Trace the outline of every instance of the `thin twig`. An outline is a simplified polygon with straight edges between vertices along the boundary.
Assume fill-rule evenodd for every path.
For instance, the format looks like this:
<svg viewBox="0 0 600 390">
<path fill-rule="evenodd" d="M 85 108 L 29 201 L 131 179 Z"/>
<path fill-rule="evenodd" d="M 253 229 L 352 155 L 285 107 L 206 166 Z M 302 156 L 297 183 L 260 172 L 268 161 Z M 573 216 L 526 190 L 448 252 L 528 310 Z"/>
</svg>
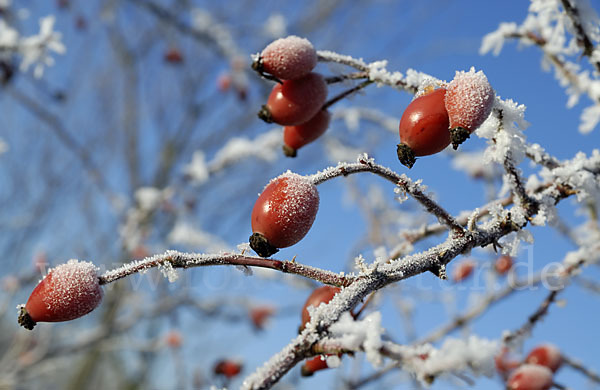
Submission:
<svg viewBox="0 0 600 390">
<path fill-rule="evenodd" d="M 503 289 L 485 296 L 480 303 L 468 310 L 464 313 L 455 317 L 452 321 L 447 324 L 442 326 L 434 331 L 424 338 L 414 344 L 419 344 L 432 343 L 439 340 L 451 332 L 467 325 L 472 321 L 477 318 L 490 309 L 496 303 L 528 286 L 534 286 L 540 283 L 542 279 L 541 274 L 537 274 L 530 279 L 524 280 L 519 280 L 508 283 Z"/>
<path fill-rule="evenodd" d="M 569 366 L 575 370 L 580 372 L 591 380 L 597 383 L 600 383 L 600 375 L 599 375 L 586 367 L 580 362 L 563 354 L 561 354 L 562 359 L 563 363 Z"/>
<path fill-rule="evenodd" d="M 533 328 L 548 312 L 550 306 L 555 300 L 558 293 L 563 289 L 558 289 L 550 292 L 533 314 L 528 317 L 527 322 L 523 324 L 520 328 L 516 330 L 511 332 L 503 337 L 503 343 L 508 344 L 522 336 L 530 333 Z"/>
<path fill-rule="evenodd" d="M 594 45 L 592 41 L 585 31 L 582 24 L 578 9 L 567 0 L 560 0 L 566 13 L 571 20 L 576 31 L 577 40 L 579 44 L 583 46 L 583 55 L 591 59 L 591 57 L 595 49 Z M 600 72 L 600 61 L 596 61 L 591 63 L 595 66 L 597 72 Z"/>
<path fill-rule="evenodd" d="M 326 110 L 334 104 L 352 94 L 360 90 L 373 83 L 374 82 L 370 80 L 366 80 L 352 88 L 349 89 L 337 95 L 326 102 L 324 104 L 322 108 L 322 110 Z"/>
<path fill-rule="evenodd" d="M 414 183 L 405 175 L 399 175 L 390 169 L 374 163 L 366 158 L 361 158 L 358 163 L 342 163 L 334 167 L 329 168 L 312 176 L 313 184 L 318 185 L 326 181 L 337 177 L 362 172 L 371 172 L 379 176 L 384 178 L 398 186 L 401 190 L 410 195 L 416 200 L 430 213 L 436 216 L 440 222 L 446 225 L 457 234 L 464 234 L 465 230 L 446 210 L 421 191 L 420 186 Z"/>
<path fill-rule="evenodd" d="M 355 278 L 351 276 L 344 276 L 328 271 L 298 263 L 294 261 L 287 261 L 268 259 L 235 254 L 191 254 L 172 251 L 167 252 L 130 263 L 116 269 L 106 272 L 98 278 L 101 285 L 108 284 L 128 276 L 154 268 L 161 267 L 165 269 L 174 268 L 188 268 L 204 266 L 229 265 L 274 269 L 282 272 L 300 275 L 326 284 L 338 286 L 347 286 L 353 282 Z"/>
<path fill-rule="evenodd" d="M 342 74 L 342 75 L 326 77 L 325 80 L 327 84 L 332 84 L 342 82 L 348 80 L 353 80 L 367 78 L 369 73 L 365 72 L 354 72 L 356 73 Z"/>
</svg>

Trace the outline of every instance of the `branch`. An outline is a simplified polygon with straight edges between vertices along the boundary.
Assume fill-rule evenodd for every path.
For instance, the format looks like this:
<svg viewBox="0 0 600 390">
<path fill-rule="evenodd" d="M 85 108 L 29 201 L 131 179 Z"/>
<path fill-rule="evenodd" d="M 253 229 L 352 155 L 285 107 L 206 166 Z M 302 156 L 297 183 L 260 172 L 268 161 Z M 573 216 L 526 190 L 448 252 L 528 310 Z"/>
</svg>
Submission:
<svg viewBox="0 0 600 390">
<path fill-rule="evenodd" d="M 322 62 L 332 62 L 349 66 L 361 72 L 366 72 L 370 80 L 379 84 L 383 84 L 391 86 L 395 88 L 399 88 L 413 94 L 417 92 L 419 85 L 413 85 L 401 74 L 397 72 L 393 73 L 389 73 L 384 67 L 387 63 L 386 61 L 378 61 L 368 64 L 360 59 L 356 59 L 347 55 L 343 55 L 330 51 L 319 50 L 317 52 L 318 60 Z M 436 80 L 434 77 L 424 74 L 421 76 L 430 78 L 432 80 Z"/>
<path fill-rule="evenodd" d="M 456 317 L 449 323 L 437 329 L 424 338 L 414 344 L 419 344 L 432 343 L 440 339 L 453 331 L 463 327 L 473 320 L 477 318 L 491 308 L 494 304 L 525 287 L 537 285 L 542 281 L 542 275 L 538 274 L 527 280 L 518 280 L 510 283 L 501 290 L 490 294 L 483 298 L 480 303 L 464 313 Z"/>
<path fill-rule="evenodd" d="M 377 164 L 365 157 L 360 157 L 358 163 L 341 163 L 334 167 L 329 168 L 312 176 L 313 183 L 317 185 L 336 177 L 362 172 L 371 172 L 395 184 L 404 192 L 409 194 L 416 200 L 430 213 L 436 216 L 440 222 L 446 225 L 456 233 L 460 235 L 465 234 L 465 229 L 444 209 L 438 204 L 430 198 L 421 190 L 420 185 L 413 182 L 405 175 L 400 175 L 387 168 Z"/>
<path fill-rule="evenodd" d="M 327 284 L 338 286 L 347 286 L 353 282 L 355 278 L 351 276 L 345 276 L 317 268 L 300 264 L 293 261 L 284 261 L 234 254 L 191 254 L 174 251 L 167 251 L 163 254 L 148 257 L 142 260 L 132 262 L 116 269 L 106 272 L 98 278 L 101 285 L 107 284 L 136 273 L 143 272 L 152 268 L 164 268 L 168 274 L 170 269 L 179 268 L 187 268 L 204 266 L 231 265 L 250 267 L 256 267 L 272 269 L 287 273 L 295 274 Z"/>
<path fill-rule="evenodd" d="M 586 259 L 581 259 L 581 260 L 565 268 L 560 276 L 565 282 L 562 286 L 550 292 L 534 313 L 529 316 L 526 323 L 525 323 L 517 330 L 509 333 L 503 337 L 503 343 L 508 344 L 531 332 L 531 331 L 536 324 L 547 315 L 550 305 L 555 302 L 557 295 L 565 289 L 566 285 L 566 280 L 585 263 Z"/>
<path fill-rule="evenodd" d="M 527 322 L 521 326 L 518 330 L 513 331 L 503 337 L 503 342 L 507 345 L 518 338 L 530 333 L 534 326 L 544 317 L 545 317 L 551 304 L 554 302 L 558 293 L 562 291 L 563 288 L 551 291 L 548 295 L 542 302 L 536 311 L 528 317 Z"/>
<path fill-rule="evenodd" d="M 567 0 L 560 0 L 566 13 L 571 20 L 575 29 L 578 43 L 583 46 L 583 55 L 591 59 L 592 54 L 595 49 L 594 45 L 583 27 L 579 13 L 579 10 Z M 600 72 L 600 61 L 596 61 L 594 62 L 590 61 L 595 67 L 597 72 Z"/>
<path fill-rule="evenodd" d="M 305 356 L 312 346 L 343 313 L 352 309 L 370 293 L 387 285 L 431 270 L 435 266 L 444 266 L 454 258 L 460 254 L 466 253 L 476 246 L 485 246 L 496 243 L 500 238 L 521 228 L 513 223 L 508 219 L 486 224 L 483 228 L 475 230 L 468 235 L 453 237 L 449 236 L 446 241 L 426 251 L 396 260 L 391 260 L 387 263 L 374 265 L 369 271 L 358 276 L 352 283 L 338 294 L 327 304 L 318 306 L 313 312 L 311 318 L 304 331 L 279 352 L 273 356 L 261 367 L 245 379 L 242 389 L 267 389 L 271 387 Z M 562 184 L 554 184 L 541 192 L 538 196 L 554 198 L 556 202 L 574 193 L 560 190 Z M 524 210 L 518 205 L 514 205 L 515 211 L 521 213 L 530 218 L 533 216 L 531 210 Z"/>
<path fill-rule="evenodd" d="M 370 80 L 366 80 L 359 84 L 354 87 L 342 92 L 329 100 L 323 105 L 322 110 L 326 110 L 334 104 L 348 96 L 360 90 L 373 83 L 374 82 Z"/>
<path fill-rule="evenodd" d="M 564 364 L 568 365 L 575 370 L 580 372 L 591 380 L 597 383 L 600 383 L 600 375 L 599 375 L 583 365 L 582 363 L 565 355 L 561 354 L 562 360 Z"/>
</svg>

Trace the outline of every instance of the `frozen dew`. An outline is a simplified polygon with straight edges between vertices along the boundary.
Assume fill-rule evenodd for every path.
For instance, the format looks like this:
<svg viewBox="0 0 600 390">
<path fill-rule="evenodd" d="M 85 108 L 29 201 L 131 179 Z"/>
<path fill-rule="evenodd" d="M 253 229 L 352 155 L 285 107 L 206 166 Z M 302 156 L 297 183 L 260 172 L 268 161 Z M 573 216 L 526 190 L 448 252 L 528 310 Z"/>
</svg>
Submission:
<svg viewBox="0 0 600 390">
<path fill-rule="evenodd" d="M 425 354 L 425 359 L 418 361 L 413 361 L 413 368 L 416 372 L 418 378 L 426 383 L 425 378 L 445 373 L 457 372 L 468 372 L 476 376 L 483 375 L 489 377 L 493 376 L 495 372 L 495 367 L 494 358 L 499 350 L 499 346 L 497 341 L 480 338 L 472 334 L 466 339 L 447 338 L 439 349 L 433 348 Z"/>
<path fill-rule="evenodd" d="M 382 345 L 382 341 L 381 337 L 385 329 L 381 325 L 381 312 L 373 312 L 361 320 L 355 320 L 347 311 L 341 315 L 339 319 L 329 327 L 330 338 L 334 339 L 344 347 L 354 351 L 358 351 L 363 350 L 366 354 L 367 360 L 374 366 L 379 366 L 382 362 L 382 357 L 380 351 Z"/>
</svg>

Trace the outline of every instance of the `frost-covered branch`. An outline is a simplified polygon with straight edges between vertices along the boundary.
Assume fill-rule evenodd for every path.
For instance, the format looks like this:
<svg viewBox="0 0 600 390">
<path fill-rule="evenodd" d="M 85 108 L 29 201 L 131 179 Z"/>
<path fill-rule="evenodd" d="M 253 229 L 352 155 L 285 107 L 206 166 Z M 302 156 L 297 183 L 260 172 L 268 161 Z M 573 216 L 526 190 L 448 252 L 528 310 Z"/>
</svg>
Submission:
<svg viewBox="0 0 600 390">
<path fill-rule="evenodd" d="M 528 15 L 522 24 L 510 23 L 501 23 L 497 30 L 488 34 L 483 38 L 480 50 L 481 55 L 491 51 L 496 55 L 500 52 L 506 39 L 518 39 L 521 44 L 527 46 L 535 45 L 541 49 L 544 55 L 544 68 L 549 64 L 554 65 L 556 77 L 569 96 L 567 106 L 572 107 L 578 102 L 580 95 L 585 94 L 592 100 L 593 104 L 582 111 L 579 132 L 586 133 L 592 131 L 600 121 L 600 81 L 597 76 L 600 65 L 600 57 L 598 49 L 594 46 L 600 42 L 600 19 L 594 10 L 584 1 L 575 2 L 567 0 L 545 2 L 535 0 L 530 6 Z M 577 58 L 581 54 L 587 57 L 595 72 L 583 69 Z"/>
<path fill-rule="evenodd" d="M 286 261 L 267 259 L 235 254 L 206 254 L 184 253 L 176 251 L 168 251 L 163 254 L 148 257 L 142 260 L 132 262 L 103 274 L 99 276 L 100 284 L 107 284 L 136 273 L 142 273 L 153 268 L 159 268 L 172 282 L 178 278 L 174 270 L 178 268 L 188 268 L 205 266 L 228 265 L 246 267 L 258 267 L 272 269 L 285 273 L 297 274 L 327 284 L 339 286 L 346 286 L 353 282 L 354 277 L 341 275 L 328 271 L 300 264 L 294 261 Z"/>
<path fill-rule="evenodd" d="M 533 216 L 534 210 L 515 205 L 510 211 L 497 214 L 495 218 L 485 223 L 463 236 L 448 237 L 446 241 L 423 252 L 387 262 L 375 264 L 366 271 L 357 276 L 353 283 L 344 289 L 327 304 L 319 306 L 312 313 L 311 320 L 301 334 L 244 381 L 243 389 L 266 389 L 272 386 L 308 353 L 314 343 L 326 335 L 327 329 L 338 320 L 343 313 L 352 309 L 369 294 L 389 284 L 429 271 L 442 268 L 455 257 L 468 252 L 475 247 L 484 247 L 491 244 L 495 245 L 500 238 L 514 231 L 520 230 L 523 226 L 514 223 L 511 218 L 511 213 L 522 216 L 525 222 Z M 554 184 L 535 195 L 531 194 L 536 201 L 547 196 L 557 203 L 562 199 L 576 193 L 563 187 L 563 183 Z M 337 175 L 344 174 L 337 171 Z"/>
<path fill-rule="evenodd" d="M 584 28 L 581 12 L 577 7 L 568 0 L 561 0 L 561 3 L 566 13 L 570 19 L 575 30 L 577 40 L 583 47 L 583 55 L 588 56 L 598 72 L 600 72 L 600 59 L 598 58 L 593 59 L 592 57 L 596 48 L 595 47 L 585 27 Z M 585 10 L 589 12 L 591 10 Z"/>
<path fill-rule="evenodd" d="M 369 80 L 379 85 L 386 85 L 406 91 L 410 93 L 414 94 L 422 84 L 424 80 L 441 83 L 441 81 L 432 76 L 411 69 L 407 69 L 406 76 L 399 72 L 390 72 L 386 69 L 387 61 L 377 61 L 367 64 L 361 59 L 356 59 L 347 55 L 342 55 L 331 51 L 319 50 L 317 53 L 319 61 L 326 62 L 332 62 L 349 66 L 361 72 L 367 72 Z"/>
<path fill-rule="evenodd" d="M 384 178 L 398 186 L 400 191 L 410 195 L 416 200 L 430 213 L 436 216 L 440 221 L 450 228 L 456 233 L 463 234 L 464 228 L 459 224 L 455 220 L 449 213 L 424 193 L 424 189 L 419 182 L 415 183 L 405 175 L 400 175 L 394 172 L 390 169 L 374 163 L 373 159 L 360 155 L 357 163 L 341 163 L 334 167 L 328 168 L 316 174 L 312 175 L 311 180 L 317 185 L 337 177 L 362 172 L 371 172 L 379 176 Z"/>
</svg>

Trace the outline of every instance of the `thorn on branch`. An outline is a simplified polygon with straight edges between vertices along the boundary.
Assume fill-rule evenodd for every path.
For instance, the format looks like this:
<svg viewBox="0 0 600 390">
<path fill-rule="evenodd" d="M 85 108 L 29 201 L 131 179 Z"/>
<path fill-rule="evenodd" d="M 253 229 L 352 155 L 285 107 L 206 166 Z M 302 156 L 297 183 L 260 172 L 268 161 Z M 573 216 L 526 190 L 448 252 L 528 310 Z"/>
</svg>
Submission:
<svg viewBox="0 0 600 390">
<path fill-rule="evenodd" d="M 446 265 L 439 262 L 438 262 L 434 264 L 427 270 L 432 273 L 436 276 L 443 280 L 447 280 L 446 267 Z"/>
</svg>

